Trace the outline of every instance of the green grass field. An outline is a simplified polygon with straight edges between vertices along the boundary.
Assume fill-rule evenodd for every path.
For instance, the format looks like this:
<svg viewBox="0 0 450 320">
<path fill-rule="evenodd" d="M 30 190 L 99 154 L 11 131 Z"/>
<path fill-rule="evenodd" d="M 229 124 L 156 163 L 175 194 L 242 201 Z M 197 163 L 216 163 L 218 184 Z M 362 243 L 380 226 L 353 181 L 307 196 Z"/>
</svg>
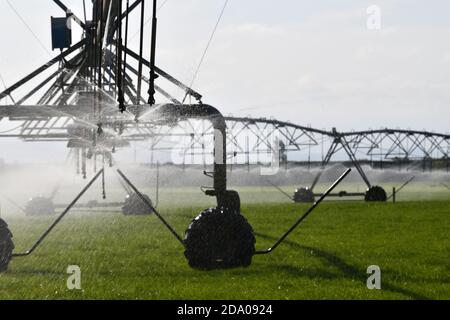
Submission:
<svg viewBox="0 0 450 320">
<path fill-rule="evenodd" d="M 224 270 L 205 272 L 190 269 L 183 255 L 183 249 L 155 217 L 125 217 L 118 213 L 71 213 L 36 251 L 31 257 L 13 259 L 8 272 L 0 275 L 0 299 L 450 299 L 450 248 L 449 244 L 450 201 L 402 202 L 395 204 L 368 204 L 360 202 L 326 202 L 271 255 L 256 256 L 251 267 L 244 269 Z M 257 238 L 257 249 L 266 249 L 294 222 L 307 207 L 303 205 L 280 203 L 246 204 L 242 210 L 254 228 Z M 14 235 L 16 251 L 26 250 L 50 223 L 52 218 L 24 218 L 16 216 L 7 218 Z M 205 207 L 176 208 L 172 206 L 159 208 L 181 235 L 191 220 Z M 82 291 L 69 291 L 66 286 L 68 275 L 65 271 L 69 265 L 79 265 L 82 273 Z M 382 290 L 368 290 L 366 286 L 367 268 L 371 265 L 381 266 Z"/>
</svg>

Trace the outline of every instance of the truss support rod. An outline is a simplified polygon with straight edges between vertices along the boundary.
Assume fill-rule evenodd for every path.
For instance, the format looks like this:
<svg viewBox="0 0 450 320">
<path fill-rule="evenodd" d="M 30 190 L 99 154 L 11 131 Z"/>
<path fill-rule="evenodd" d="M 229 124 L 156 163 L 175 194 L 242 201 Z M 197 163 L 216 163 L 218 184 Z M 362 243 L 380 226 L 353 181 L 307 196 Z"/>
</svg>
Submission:
<svg viewBox="0 0 450 320">
<path fill-rule="evenodd" d="M 76 74 L 77 70 L 74 69 L 67 72 L 60 72 L 59 76 L 53 83 L 43 96 L 41 97 L 37 103 L 38 105 L 49 104 L 50 101 L 56 96 L 59 91 L 62 91 L 62 97 L 64 94 L 64 87 L 66 82 L 75 74 Z"/>
<path fill-rule="evenodd" d="M 62 59 L 75 51 L 80 48 L 84 45 L 84 39 L 73 46 L 57 56 L 51 60 L 46 64 L 37 69 L 33 72 L 16 83 L 1 93 L 0 94 L 0 100 L 10 95 L 14 91 L 19 88 L 26 83 L 58 62 Z"/>
<path fill-rule="evenodd" d="M 59 223 L 66 215 L 76 204 L 79 200 L 100 176 L 104 170 L 101 170 L 83 189 L 76 197 L 67 207 L 53 223 L 43 234 L 37 241 L 29 250 L 24 253 L 16 253 L 12 255 L 12 258 L 19 257 L 23 257 L 28 256 L 34 252 L 36 248 L 40 245 L 51 232 Z"/>
<path fill-rule="evenodd" d="M 258 255 L 268 254 L 274 251 L 292 232 L 311 214 L 331 193 L 348 175 L 351 171 L 351 169 L 348 169 L 319 199 L 319 200 L 315 202 L 311 208 L 302 216 L 300 218 L 278 241 L 270 248 L 266 250 L 262 251 L 256 251 L 255 254 Z"/>
<path fill-rule="evenodd" d="M 156 66 L 155 67 L 155 72 L 166 79 L 187 92 L 195 98 L 196 100 L 201 101 L 202 97 L 202 95 L 187 86 L 167 73 Z M 146 67 L 150 67 L 150 62 L 144 58 L 140 58 L 140 56 L 128 48 L 123 48 L 124 51 L 133 58 L 139 62 L 142 61 L 142 62 Z"/>
<path fill-rule="evenodd" d="M 338 141 L 336 140 L 335 140 L 330 147 L 329 152 L 328 150 L 327 154 L 322 163 L 322 169 L 324 169 L 327 164 L 328 164 L 332 157 L 335 153 L 338 145 Z M 318 172 L 314 179 L 310 189 L 312 191 L 314 190 L 321 177 L 323 173 L 323 171 L 319 171 L 321 172 Z"/>
<path fill-rule="evenodd" d="M 60 73 L 64 71 L 61 70 L 57 70 L 42 82 L 38 85 L 31 91 L 21 99 L 15 103 L 18 105 L 21 105 L 32 96 L 41 89 L 47 84 L 60 74 Z"/>
<path fill-rule="evenodd" d="M 159 86 L 155 85 L 155 90 L 171 101 L 172 103 L 177 104 L 181 104 L 181 102 L 176 99 L 167 92 L 161 88 Z M 148 78 L 142 76 L 142 70 L 141 72 L 141 76 L 139 76 L 139 71 L 138 71 L 128 64 L 127 63 L 126 68 L 134 74 L 139 77 L 139 80 L 148 83 Z M 139 93 L 139 91 L 136 92 L 138 92 L 137 97 L 140 101 L 141 96 Z"/>
<path fill-rule="evenodd" d="M 344 149 L 350 158 L 353 164 L 369 189 L 372 187 L 372 186 L 369 180 L 361 166 L 355 155 L 352 151 L 344 137 L 341 137 L 340 141 Z"/>
</svg>

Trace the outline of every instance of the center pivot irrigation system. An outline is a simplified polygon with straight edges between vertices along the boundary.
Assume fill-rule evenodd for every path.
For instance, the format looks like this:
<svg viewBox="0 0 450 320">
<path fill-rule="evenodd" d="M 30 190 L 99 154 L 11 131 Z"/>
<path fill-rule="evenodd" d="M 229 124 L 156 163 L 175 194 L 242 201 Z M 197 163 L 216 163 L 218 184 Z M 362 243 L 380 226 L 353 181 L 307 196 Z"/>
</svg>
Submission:
<svg viewBox="0 0 450 320">
<path fill-rule="evenodd" d="M 192 141 L 183 152 L 195 154 L 199 145 L 201 154 L 205 154 L 206 138 L 211 143 L 213 164 L 212 172 L 203 172 L 213 180 L 213 186 L 204 189 L 205 195 L 217 198 L 217 207 L 202 212 L 189 226 L 184 238 L 180 236 L 157 209 L 148 196 L 142 194 L 122 171 L 116 170 L 128 195 L 124 208 L 126 214 L 153 213 L 183 246 L 190 266 L 201 269 L 228 268 L 250 265 L 254 255 L 271 253 L 328 196 L 336 195 L 333 191 L 349 173 L 349 168 L 324 194 L 314 194 L 313 190 L 321 175 L 317 175 L 311 188 L 299 188 L 291 199 L 297 202 L 314 202 L 310 209 L 268 250 L 259 251 L 255 249 L 255 238 L 252 228 L 241 213 L 239 193 L 227 188 L 227 161 L 231 156 L 236 162 L 240 158 L 249 165 L 251 156 L 269 151 L 279 153 L 286 163 L 290 154 L 304 152 L 321 145 L 320 141 L 328 139 L 327 153 L 322 155 L 322 168 L 330 162 L 331 158 L 340 152 L 345 152 L 369 189 L 363 194 L 367 201 L 384 201 L 387 197 L 383 188 L 371 185 L 356 155 L 363 149 L 370 156 L 409 159 L 413 157 L 444 161 L 449 168 L 450 136 L 421 131 L 397 130 L 381 130 L 345 133 L 313 129 L 275 120 L 225 117 L 215 108 L 202 102 L 202 95 L 156 66 L 157 28 L 157 0 L 151 1 L 151 17 L 150 54 L 145 58 L 145 31 L 147 7 L 144 0 L 92 0 L 92 17 L 89 21 L 85 10 L 90 10 L 83 0 L 84 20 L 77 16 L 59 0 L 51 0 L 64 11 L 64 16 L 51 18 L 52 47 L 61 53 L 1 93 L 0 102 L 11 101 L 11 105 L 0 105 L 0 119 L 19 122 L 20 126 L 0 134 L 4 138 L 18 138 L 26 141 L 65 142 L 76 159 L 78 172 L 87 179 L 87 161 L 93 162 L 94 177 L 31 248 L 24 253 L 15 253 L 11 233 L 6 223 L 0 219 L 0 271 L 6 270 L 11 259 L 31 255 L 71 209 L 79 207 L 78 200 L 101 177 L 104 192 L 106 166 L 114 167 L 114 155 L 119 149 L 129 147 L 132 142 L 151 141 L 151 152 L 158 152 L 168 147 L 163 140 L 168 137 L 191 137 Z M 55 207 L 51 202 L 51 198 L 35 198 L 26 208 L 41 208 L 43 212 L 54 211 Z M 136 52 L 129 46 L 131 24 L 135 21 L 139 22 L 139 43 Z M 72 27 L 81 29 L 82 35 L 80 42 L 72 44 Z M 280 134 L 279 144 L 274 144 L 269 135 L 275 130 Z M 202 132 L 193 122 L 209 123 Z M 176 89 L 182 92 L 184 99 L 174 98 Z M 192 100 L 197 104 L 184 104 Z"/>
<path fill-rule="evenodd" d="M 148 197 L 142 194 L 121 170 L 116 171 L 130 191 L 129 195 L 145 204 L 183 246 L 190 266 L 201 269 L 228 268 L 250 265 L 254 255 L 270 253 L 321 203 L 350 172 L 349 168 L 314 205 L 269 250 L 256 251 L 253 229 L 241 214 L 239 193 L 227 189 L 227 163 L 226 120 L 218 110 L 201 102 L 201 95 L 156 66 L 156 56 L 157 0 L 152 1 L 152 18 L 151 49 L 149 61 L 144 58 L 144 45 L 145 7 L 144 0 L 126 1 L 97 0 L 92 2 L 92 20 L 80 19 L 59 0 L 53 0 L 65 13 L 65 17 L 51 18 L 53 49 L 60 49 L 61 53 L 47 63 L 1 93 L 0 99 L 10 99 L 14 104 L 0 107 L 0 117 L 22 122 L 20 135 L 10 134 L 29 141 L 68 141 L 68 147 L 77 154 L 82 173 L 86 178 L 86 161 L 91 160 L 96 163 L 100 159 L 102 167 L 29 250 L 23 253 L 15 253 L 11 233 L 6 222 L 0 219 L 0 271 L 6 270 L 12 258 L 26 257 L 32 254 L 93 184 L 101 177 L 104 191 L 106 165 L 113 166 L 113 154 L 120 148 L 128 146 L 131 141 L 154 138 L 157 127 L 173 127 L 181 122 L 195 119 L 209 121 L 213 128 L 214 157 L 213 172 L 205 174 L 213 178 L 213 187 L 204 190 L 206 195 L 217 198 L 217 207 L 205 211 L 192 221 L 183 239 L 155 208 Z M 135 53 L 128 46 L 130 16 L 140 8 L 140 39 L 139 52 Z M 156 84 L 155 79 L 164 80 L 183 90 L 187 98 L 191 97 L 197 100 L 198 104 L 182 104 Z M 46 78 L 18 100 L 13 95 L 23 86 L 39 76 Z M 82 30 L 82 40 L 72 46 L 72 23 L 77 24 Z M 171 101 L 167 104 L 156 104 L 156 92 Z M 44 77 L 55 65 L 57 70 Z M 24 103 L 34 99 L 37 103 L 28 105 Z M 144 67 L 149 69 L 148 78 L 144 74 Z M 148 88 L 147 94 L 143 94 L 144 88 Z M 130 64 L 132 58 L 137 66 Z"/>
</svg>

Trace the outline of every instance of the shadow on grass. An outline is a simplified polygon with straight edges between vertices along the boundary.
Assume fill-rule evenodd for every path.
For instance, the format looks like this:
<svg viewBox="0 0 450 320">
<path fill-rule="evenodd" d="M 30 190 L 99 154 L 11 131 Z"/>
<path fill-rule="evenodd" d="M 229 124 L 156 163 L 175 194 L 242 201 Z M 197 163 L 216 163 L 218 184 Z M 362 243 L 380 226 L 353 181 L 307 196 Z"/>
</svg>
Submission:
<svg viewBox="0 0 450 320">
<path fill-rule="evenodd" d="M 5 274 L 9 275 L 20 276 L 46 276 L 53 277 L 57 278 L 64 277 L 65 274 L 57 270 L 45 269 L 37 269 L 33 268 L 26 266 L 28 267 L 23 267 L 18 269 L 12 268 L 5 273 Z"/>
<path fill-rule="evenodd" d="M 360 279 L 364 284 L 368 276 L 365 271 L 363 271 L 349 264 L 334 254 L 317 248 L 301 245 L 293 241 L 285 240 L 283 243 L 297 249 L 315 253 L 313 254 L 327 263 L 333 265 L 338 268 L 344 278 L 351 279 Z M 324 279 L 334 279 L 340 276 L 323 270 L 305 270 L 305 272 L 289 265 L 282 265 L 276 267 L 296 276 L 307 276 L 311 278 L 319 276 Z M 429 298 L 418 293 L 393 285 L 383 281 L 383 289 L 396 293 L 398 293 L 417 300 L 428 300 Z M 274 237 L 259 233 L 254 234 L 264 239 L 276 241 L 278 239 Z"/>
</svg>

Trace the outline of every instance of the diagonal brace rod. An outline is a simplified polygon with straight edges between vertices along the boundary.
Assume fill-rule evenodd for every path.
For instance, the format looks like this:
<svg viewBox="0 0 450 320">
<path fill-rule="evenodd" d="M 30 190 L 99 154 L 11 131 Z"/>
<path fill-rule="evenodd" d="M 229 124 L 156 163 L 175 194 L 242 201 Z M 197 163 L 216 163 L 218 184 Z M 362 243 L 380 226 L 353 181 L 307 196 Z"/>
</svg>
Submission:
<svg viewBox="0 0 450 320">
<path fill-rule="evenodd" d="M 187 92 L 189 95 L 193 96 L 196 100 L 201 101 L 202 97 L 202 95 L 190 88 L 189 87 L 173 77 L 166 72 L 155 66 L 155 70 L 157 74 L 161 76 Z M 142 62 L 146 67 L 150 67 L 151 65 L 149 61 L 141 57 L 136 53 L 129 49 L 129 48 L 122 46 L 124 51 L 130 56 L 139 62 Z"/>
<path fill-rule="evenodd" d="M 271 181 L 267 179 L 265 180 L 270 184 L 276 189 L 292 201 L 294 201 L 294 198 L 291 196 L 286 192 L 274 183 Z"/>
<path fill-rule="evenodd" d="M 400 187 L 395 191 L 396 194 L 406 187 L 409 184 L 415 179 L 415 176 L 414 176 L 409 179 Z M 388 200 L 390 200 L 394 195 L 394 193 L 390 195 L 387 199 Z"/>
<path fill-rule="evenodd" d="M 0 100 L 10 95 L 14 91 L 46 70 L 62 59 L 75 51 L 80 48 L 84 45 L 84 39 L 73 46 L 57 56 L 44 65 L 37 69 L 33 72 L 16 83 L 1 93 L 0 94 Z"/>
<path fill-rule="evenodd" d="M 122 178 L 132 189 L 147 206 L 147 207 L 153 211 L 158 218 L 179 242 L 184 246 L 184 242 L 182 238 L 178 235 L 174 229 L 162 216 L 153 206 L 143 195 L 131 182 L 124 174 L 121 170 L 117 170 L 117 171 Z"/>
<path fill-rule="evenodd" d="M 76 197 L 67 207 L 53 223 L 43 234 L 37 241 L 29 250 L 24 253 L 18 253 L 12 254 L 12 258 L 19 257 L 23 257 L 28 256 L 34 252 L 36 248 L 40 245 L 51 232 L 59 223 L 66 215 L 76 204 L 79 200 L 85 193 L 93 184 L 103 173 L 104 169 L 100 170 L 94 178 L 90 181 Z"/>
<path fill-rule="evenodd" d="M 443 183 L 440 184 L 446 188 L 446 189 L 450 190 L 450 187 Z"/>
<path fill-rule="evenodd" d="M 342 137 L 340 141 L 344 149 L 348 155 L 353 164 L 356 168 L 361 177 L 369 189 L 372 187 L 372 186 L 369 180 L 361 166 L 355 155 L 352 151 L 348 143 L 344 137 Z"/>
<path fill-rule="evenodd" d="M 268 254 L 274 251 L 292 232 L 311 214 L 325 199 L 348 175 L 351 171 L 351 169 L 348 169 L 326 192 L 321 196 L 305 214 L 301 217 L 299 219 L 277 242 L 270 248 L 266 250 L 262 251 L 256 251 L 254 255 L 259 255 Z"/>
</svg>

